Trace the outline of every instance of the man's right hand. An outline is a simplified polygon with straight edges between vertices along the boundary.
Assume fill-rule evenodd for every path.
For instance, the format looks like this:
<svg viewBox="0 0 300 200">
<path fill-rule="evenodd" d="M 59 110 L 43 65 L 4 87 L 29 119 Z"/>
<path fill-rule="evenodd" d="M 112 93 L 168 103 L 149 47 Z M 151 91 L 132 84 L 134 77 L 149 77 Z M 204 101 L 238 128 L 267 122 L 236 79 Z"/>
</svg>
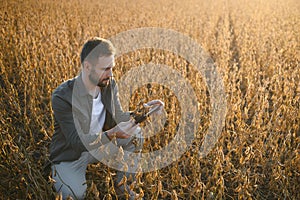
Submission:
<svg viewBox="0 0 300 200">
<path fill-rule="evenodd" d="M 125 139 L 129 138 L 135 131 L 138 127 L 138 125 L 133 122 L 135 121 L 132 120 L 130 120 L 126 122 L 121 122 L 118 124 L 113 128 L 107 131 L 107 135 L 111 141 L 114 137 L 118 138 Z"/>
</svg>

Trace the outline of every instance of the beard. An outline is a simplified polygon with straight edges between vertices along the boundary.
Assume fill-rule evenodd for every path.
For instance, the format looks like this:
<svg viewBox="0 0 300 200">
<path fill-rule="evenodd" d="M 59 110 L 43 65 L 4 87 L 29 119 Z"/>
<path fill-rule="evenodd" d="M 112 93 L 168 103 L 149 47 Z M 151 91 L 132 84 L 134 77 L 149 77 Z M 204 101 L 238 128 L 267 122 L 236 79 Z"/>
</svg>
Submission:
<svg viewBox="0 0 300 200">
<path fill-rule="evenodd" d="M 89 75 L 89 79 L 91 82 L 92 83 L 97 86 L 102 87 L 106 87 L 109 83 L 109 78 L 107 78 L 103 80 L 99 80 L 98 77 L 92 76 L 96 74 L 95 70 L 93 69 Z"/>
<path fill-rule="evenodd" d="M 108 78 L 106 79 L 105 79 L 101 81 L 98 82 L 97 86 L 102 87 L 100 88 L 105 87 L 109 84 L 109 78 Z M 107 82 L 104 82 L 105 81 Z"/>
</svg>

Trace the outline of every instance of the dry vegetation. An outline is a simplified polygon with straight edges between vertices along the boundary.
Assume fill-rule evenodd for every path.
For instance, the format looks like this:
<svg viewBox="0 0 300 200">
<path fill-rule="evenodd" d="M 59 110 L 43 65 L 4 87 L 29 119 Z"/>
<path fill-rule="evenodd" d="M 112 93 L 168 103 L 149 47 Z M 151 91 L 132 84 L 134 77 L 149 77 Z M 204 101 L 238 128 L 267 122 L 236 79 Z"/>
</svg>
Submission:
<svg viewBox="0 0 300 200">
<path fill-rule="evenodd" d="M 236 0 L 198 1 L 194 0 L 138 1 L 106 1 L 92 0 L 86 1 L 70 0 L 61 2 L 48 0 L 11 1 L 5 0 L 1 2 L 0 21 L 0 85 L 0 111 L 0 143 L 1 147 L 0 160 L 0 199 L 54 199 L 49 172 L 43 168 L 47 162 L 48 148 L 53 129 L 50 98 L 52 90 L 62 82 L 76 75 L 79 70 L 79 50 L 86 39 L 92 36 L 111 37 L 120 32 L 139 27 L 160 27 L 173 29 L 191 37 L 211 54 L 224 78 L 227 95 L 227 116 L 222 134 L 214 148 L 205 158 L 200 159 L 195 148 L 188 151 L 176 162 L 161 170 L 140 175 L 135 190 L 144 194 L 144 199 L 300 199 L 300 64 L 300 2 L 295 0 L 240 1 Z M 147 62 L 162 63 L 173 67 L 189 80 L 197 93 L 201 115 L 201 125 L 193 147 L 199 147 L 209 124 L 209 95 L 202 79 L 196 76 L 194 68 L 183 60 L 167 52 L 145 49 L 118 58 L 115 73 L 117 80 L 130 68 Z M 133 95 L 131 104 L 132 108 L 142 99 L 162 98 L 166 103 L 168 123 L 162 133 L 146 141 L 144 150 L 154 150 L 167 143 L 175 133 L 177 118 L 180 108 L 172 91 L 157 85 L 142 88 Z M 99 164 L 89 166 L 88 175 L 88 199 L 110 199 L 115 197 L 111 182 L 114 170 Z"/>
</svg>

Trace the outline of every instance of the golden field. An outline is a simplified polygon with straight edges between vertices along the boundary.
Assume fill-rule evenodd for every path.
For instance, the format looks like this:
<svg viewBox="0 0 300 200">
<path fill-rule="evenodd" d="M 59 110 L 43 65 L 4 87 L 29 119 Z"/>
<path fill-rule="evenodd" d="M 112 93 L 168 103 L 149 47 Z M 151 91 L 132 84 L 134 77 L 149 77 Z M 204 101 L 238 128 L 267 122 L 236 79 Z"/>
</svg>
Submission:
<svg viewBox="0 0 300 200">
<path fill-rule="evenodd" d="M 57 1 L 45 0 L 11 1 L 5 0 L 1 3 L 0 20 L 0 85 L 0 112 L 0 142 L 1 146 L 0 161 L 0 199 L 59 199 L 53 191 L 49 172 L 45 167 L 48 157 L 48 149 L 53 131 L 53 119 L 50 100 L 52 91 L 62 82 L 78 74 L 80 67 L 79 53 L 82 45 L 90 37 L 97 36 L 108 38 L 126 30 L 145 27 L 158 27 L 175 30 L 193 39 L 210 54 L 223 77 L 227 98 L 227 113 L 221 136 L 210 153 L 205 158 L 200 158 L 197 151 L 208 128 L 211 114 L 209 93 L 203 80 L 194 67 L 183 59 L 167 51 L 151 49 L 144 49 L 124 55 L 116 60 L 115 76 L 118 81 L 131 67 L 151 62 L 171 66 L 190 82 L 197 94 L 201 125 L 192 146 L 179 160 L 160 170 L 139 175 L 134 190 L 144 195 L 145 199 L 295 199 L 300 199 L 300 2 L 295 0 L 255 0 L 251 1 L 225 0 L 208 1 L 200 0 L 174 1 L 94 0 L 83 1 L 75 0 Z M 154 84 L 141 88 L 132 95 L 130 105 L 132 110 L 139 101 L 160 98 L 165 102 L 168 122 L 162 133 L 147 139 L 144 145 L 144 152 L 157 149 L 171 141 L 176 131 L 180 109 L 179 103 L 174 94 L 168 89 Z M 88 182 L 87 199 L 116 199 L 112 184 L 115 171 L 101 164 L 89 165 L 87 174 Z"/>
</svg>

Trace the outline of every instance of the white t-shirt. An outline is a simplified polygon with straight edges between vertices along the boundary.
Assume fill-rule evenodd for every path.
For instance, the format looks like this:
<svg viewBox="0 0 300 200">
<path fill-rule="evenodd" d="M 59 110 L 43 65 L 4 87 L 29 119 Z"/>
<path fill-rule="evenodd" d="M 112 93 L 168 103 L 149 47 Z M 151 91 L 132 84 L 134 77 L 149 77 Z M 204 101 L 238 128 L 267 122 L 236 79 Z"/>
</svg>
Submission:
<svg viewBox="0 0 300 200">
<path fill-rule="evenodd" d="M 90 131 L 89 133 L 93 135 L 99 134 L 101 132 L 104 125 L 105 120 L 105 116 L 106 112 L 105 111 L 104 106 L 101 100 L 101 93 L 100 91 L 96 99 L 95 97 L 93 100 L 92 114 L 91 118 Z"/>
</svg>

